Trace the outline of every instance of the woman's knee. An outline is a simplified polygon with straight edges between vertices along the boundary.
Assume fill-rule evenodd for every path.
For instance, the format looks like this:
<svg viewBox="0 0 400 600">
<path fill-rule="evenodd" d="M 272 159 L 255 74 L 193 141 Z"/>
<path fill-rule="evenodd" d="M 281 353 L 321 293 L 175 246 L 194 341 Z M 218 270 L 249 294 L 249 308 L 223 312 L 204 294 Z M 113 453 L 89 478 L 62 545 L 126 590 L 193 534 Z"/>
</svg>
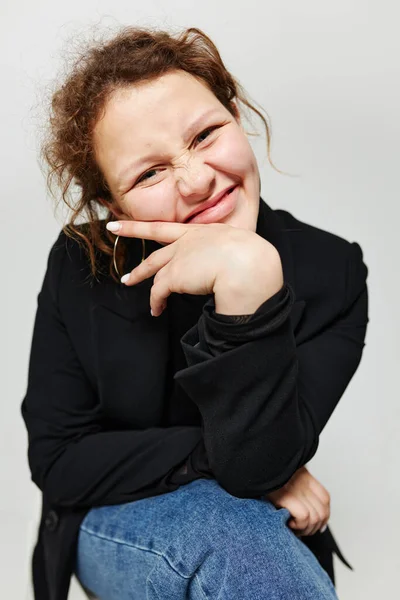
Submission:
<svg viewBox="0 0 400 600">
<path fill-rule="evenodd" d="M 253 547 L 254 545 L 263 546 L 270 545 L 272 550 L 280 543 L 286 543 L 289 532 L 286 523 L 291 514 L 285 509 L 276 509 L 270 502 L 257 499 L 244 499 L 233 496 L 225 490 L 214 480 L 198 480 L 194 506 L 190 502 L 186 526 L 188 534 L 197 538 L 208 539 L 213 548 L 220 547 L 221 551 L 237 543 L 241 546 Z"/>
</svg>

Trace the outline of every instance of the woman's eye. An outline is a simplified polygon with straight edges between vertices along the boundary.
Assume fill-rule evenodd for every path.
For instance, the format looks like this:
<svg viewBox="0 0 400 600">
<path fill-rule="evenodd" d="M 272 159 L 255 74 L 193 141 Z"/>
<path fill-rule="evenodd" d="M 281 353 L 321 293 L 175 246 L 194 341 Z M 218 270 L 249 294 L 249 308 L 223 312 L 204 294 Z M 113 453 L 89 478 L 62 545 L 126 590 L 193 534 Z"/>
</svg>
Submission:
<svg viewBox="0 0 400 600">
<path fill-rule="evenodd" d="M 144 180 L 146 180 L 148 175 L 156 172 L 156 169 L 152 169 L 148 171 L 147 172 L 140 176 L 136 183 L 138 183 Z"/>
<path fill-rule="evenodd" d="M 201 141 L 200 138 L 206 134 L 213 131 L 215 128 L 216 130 L 216 126 L 212 127 L 210 127 L 206 129 L 200 134 L 198 135 L 196 139 Z"/>
</svg>

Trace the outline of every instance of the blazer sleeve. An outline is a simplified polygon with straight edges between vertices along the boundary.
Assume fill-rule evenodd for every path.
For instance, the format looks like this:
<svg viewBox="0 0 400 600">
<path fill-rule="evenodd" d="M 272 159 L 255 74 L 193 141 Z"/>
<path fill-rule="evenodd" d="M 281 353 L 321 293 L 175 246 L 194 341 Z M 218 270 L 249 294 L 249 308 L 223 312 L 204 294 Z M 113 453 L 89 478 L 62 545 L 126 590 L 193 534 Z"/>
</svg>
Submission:
<svg viewBox="0 0 400 600">
<path fill-rule="evenodd" d="M 27 390 L 21 408 L 28 434 L 28 458 L 33 482 L 42 490 L 50 504 L 74 508 L 116 504 L 171 491 L 179 487 L 170 481 L 170 473 L 191 453 L 201 438 L 201 427 L 177 426 L 167 428 L 155 427 L 144 430 L 109 431 L 103 425 L 97 395 L 80 364 L 60 315 L 57 300 L 57 287 L 66 251 L 56 243 L 51 251 L 42 288 L 39 294 L 30 355 Z"/>
<path fill-rule="evenodd" d="M 240 497 L 259 497 L 284 485 L 300 467 L 309 461 L 317 450 L 320 434 L 355 372 L 361 359 L 368 320 L 367 268 L 363 261 L 362 250 L 356 242 L 349 245 L 346 295 L 340 315 L 315 336 L 296 347 L 294 336 L 290 321 L 291 308 L 295 299 L 293 290 L 287 282 L 280 291 L 262 305 L 248 322 L 239 324 L 217 316 L 213 299 L 206 303 L 198 323 L 180 339 L 189 366 L 175 374 L 175 378 L 198 406 L 203 418 L 204 451 L 217 480 L 231 494 Z M 194 459 L 203 463 L 200 443 Z M 225 346 L 216 342 L 225 339 Z"/>
</svg>

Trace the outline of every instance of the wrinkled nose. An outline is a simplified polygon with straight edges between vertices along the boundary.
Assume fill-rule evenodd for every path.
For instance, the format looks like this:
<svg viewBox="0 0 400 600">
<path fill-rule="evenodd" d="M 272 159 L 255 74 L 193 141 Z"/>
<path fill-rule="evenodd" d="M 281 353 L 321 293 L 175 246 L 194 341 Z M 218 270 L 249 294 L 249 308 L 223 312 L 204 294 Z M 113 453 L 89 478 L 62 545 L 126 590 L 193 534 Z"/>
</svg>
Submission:
<svg viewBox="0 0 400 600">
<path fill-rule="evenodd" d="M 215 173 L 214 169 L 200 160 L 196 160 L 192 158 L 188 160 L 185 164 L 176 168 L 176 175 L 177 187 L 182 197 L 196 201 L 208 198 L 212 193 L 215 177 Z"/>
</svg>

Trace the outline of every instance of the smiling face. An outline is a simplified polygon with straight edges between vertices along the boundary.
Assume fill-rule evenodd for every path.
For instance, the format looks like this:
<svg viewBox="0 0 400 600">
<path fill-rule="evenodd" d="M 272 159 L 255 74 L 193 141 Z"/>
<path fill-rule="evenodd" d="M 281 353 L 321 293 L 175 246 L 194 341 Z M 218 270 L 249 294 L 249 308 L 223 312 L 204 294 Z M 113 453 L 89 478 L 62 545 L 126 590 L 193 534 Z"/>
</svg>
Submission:
<svg viewBox="0 0 400 600">
<path fill-rule="evenodd" d="M 203 204 L 229 187 L 237 186 L 222 215 L 211 217 L 208 222 L 221 222 L 244 229 L 255 231 L 258 217 L 260 190 L 259 172 L 255 156 L 241 124 L 239 114 L 236 118 L 226 109 L 204 83 L 184 71 L 172 71 L 154 80 L 113 92 L 106 105 L 104 113 L 93 130 L 96 159 L 110 189 L 114 203 L 108 206 L 119 219 L 150 221 L 184 222 L 190 214 L 201 210 Z"/>
</svg>

